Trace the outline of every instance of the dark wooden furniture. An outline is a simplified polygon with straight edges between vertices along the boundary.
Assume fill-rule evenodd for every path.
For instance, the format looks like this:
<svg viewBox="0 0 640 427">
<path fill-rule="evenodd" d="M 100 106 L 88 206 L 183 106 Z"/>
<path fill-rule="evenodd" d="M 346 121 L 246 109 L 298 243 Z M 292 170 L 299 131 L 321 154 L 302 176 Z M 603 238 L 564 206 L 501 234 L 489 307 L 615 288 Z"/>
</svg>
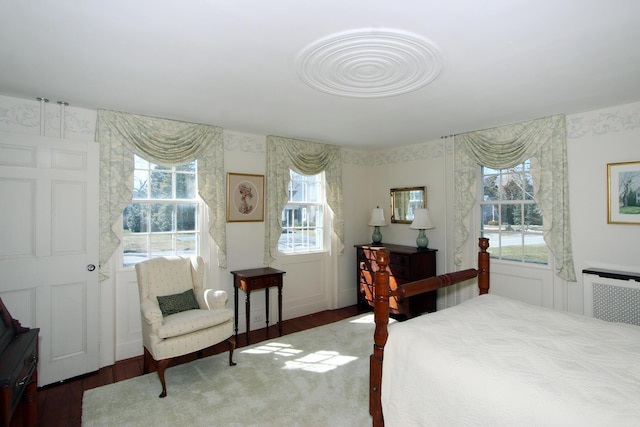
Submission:
<svg viewBox="0 0 640 427">
<path fill-rule="evenodd" d="M 356 245 L 357 255 L 357 295 L 358 306 L 362 309 L 373 306 L 374 273 L 379 269 L 376 259 L 376 255 L 381 249 L 388 252 L 388 260 L 389 282 L 392 292 L 407 283 L 435 276 L 436 272 L 436 249 L 419 250 L 415 247 L 387 244 L 383 246 Z M 436 312 L 436 303 L 437 293 L 433 291 L 400 301 L 394 295 L 390 299 L 389 305 L 391 314 L 412 317 L 425 312 Z"/>
<path fill-rule="evenodd" d="M 379 268 L 375 274 L 375 290 L 374 315 L 375 327 L 373 353 L 370 357 L 370 391 L 369 410 L 372 417 L 372 423 L 375 427 L 384 425 L 381 400 L 382 367 L 384 354 L 384 349 L 388 336 L 388 327 L 390 308 L 390 299 L 396 297 L 400 301 L 425 292 L 429 292 L 477 277 L 480 295 L 488 293 L 489 288 L 490 262 L 490 255 L 487 251 L 490 241 L 486 238 L 479 238 L 478 269 L 468 269 L 420 280 L 405 284 L 395 290 L 391 290 L 391 274 L 388 269 L 390 262 L 390 252 L 385 250 L 376 250 L 376 262 Z"/>
<path fill-rule="evenodd" d="M 0 426 L 10 426 L 13 415 L 19 404 L 23 405 L 23 424 L 27 426 L 35 426 L 37 421 L 37 371 L 38 349 L 38 337 L 39 329 L 22 327 L 18 321 L 12 318 L 1 299 L 0 300 Z"/>
<path fill-rule="evenodd" d="M 279 335 L 282 336 L 282 298 L 283 276 L 286 272 L 269 267 L 259 268 L 244 270 L 232 271 L 234 278 L 234 285 L 235 335 L 237 341 L 238 331 L 238 290 L 241 289 L 246 293 L 245 308 L 247 345 L 249 344 L 250 334 L 250 293 L 255 290 L 265 289 L 265 302 L 266 312 L 265 316 L 267 335 L 269 328 L 269 287 L 278 287 L 278 319 Z"/>
</svg>

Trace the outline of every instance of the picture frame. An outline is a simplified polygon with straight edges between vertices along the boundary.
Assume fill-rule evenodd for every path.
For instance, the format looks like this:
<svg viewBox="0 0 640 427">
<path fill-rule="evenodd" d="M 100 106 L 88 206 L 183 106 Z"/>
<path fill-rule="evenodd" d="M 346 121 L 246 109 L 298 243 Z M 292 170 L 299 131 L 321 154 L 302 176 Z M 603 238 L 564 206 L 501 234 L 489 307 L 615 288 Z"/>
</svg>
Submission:
<svg viewBox="0 0 640 427">
<path fill-rule="evenodd" d="M 611 163 L 607 164 L 608 216 L 606 221 L 610 224 L 629 224 L 640 225 L 640 160 L 631 162 Z"/>
<path fill-rule="evenodd" d="M 264 221 L 264 175 L 234 173 L 228 172 L 227 177 L 226 222 L 260 222 Z"/>
</svg>

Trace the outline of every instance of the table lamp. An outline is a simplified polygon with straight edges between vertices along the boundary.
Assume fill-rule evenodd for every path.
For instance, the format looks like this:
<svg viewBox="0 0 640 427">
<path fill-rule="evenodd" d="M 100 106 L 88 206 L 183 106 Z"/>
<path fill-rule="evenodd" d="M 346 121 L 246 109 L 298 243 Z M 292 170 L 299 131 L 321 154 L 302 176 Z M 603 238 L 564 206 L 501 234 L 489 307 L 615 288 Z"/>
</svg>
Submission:
<svg viewBox="0 0 640 427">
<path fill-rule="evenodd" d="M 380 244 L 382 241 L 382 235 L 380 231 L 380 226 L 388 226 L 384 218 L 384 214 L 383 209 L 377 207 L 372 210 L 370 219 L 368 225 L 370 226 L 374 226 L 374 231 L 372 235 L 372 242 L 375 244 Z"/>
<path fill-rule="evenodd" d="M 430 219 L 429 213 L 426 208 L 414 209 L 414 218 L 413 222 L 409 226 L 410 229 L 418 229 L 419 233 L 416 241 L 418 249 L 427 249 L 429 241 L 425 234 L 425 229 L 431 229 L 435 228 Z"/>
</svg>

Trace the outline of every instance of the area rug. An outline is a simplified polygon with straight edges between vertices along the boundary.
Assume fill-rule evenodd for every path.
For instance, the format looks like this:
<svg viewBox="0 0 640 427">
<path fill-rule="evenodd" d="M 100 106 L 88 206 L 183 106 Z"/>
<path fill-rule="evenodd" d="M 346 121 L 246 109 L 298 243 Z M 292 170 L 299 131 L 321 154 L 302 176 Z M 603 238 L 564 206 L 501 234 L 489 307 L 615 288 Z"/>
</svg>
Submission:
<svg viewBox="0 0 640 427">
<path fill-rule="evenodd" d="M 169 368 L 166 372 L 168 396 L 162 399 L 158 398 L 161 388 L 156 372 L 86 391 L 83 397 L 82 426 L 314 426 L 368 426 L 372 423 L 368 411 L 368 398 L 369 356 L 372 352 L 374 324 L 372 314 L 366 314 L 238 349 L 234 353 L 235 367 L 228 366 L 228 354 L 224 353 Z"/>
</svg>

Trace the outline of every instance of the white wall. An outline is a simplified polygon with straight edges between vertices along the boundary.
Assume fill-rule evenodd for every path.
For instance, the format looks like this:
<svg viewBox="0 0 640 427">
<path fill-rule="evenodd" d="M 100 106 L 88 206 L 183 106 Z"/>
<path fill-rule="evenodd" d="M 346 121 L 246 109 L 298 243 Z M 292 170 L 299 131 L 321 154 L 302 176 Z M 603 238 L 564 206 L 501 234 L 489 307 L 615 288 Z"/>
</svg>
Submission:
<svg viewBox="0 0 640 427">
<path fill-rule="evenodd" d="M 570 201 L 573 249 L 578 283 L 569 285 L 569 311 L 583 313 L 582 272 L 584 268 L 595 267 L 640 272 L 640 225 L 607 224 L 607 163 L 640 161 L 640 102 L 567 117 Z"/>
</svg>

